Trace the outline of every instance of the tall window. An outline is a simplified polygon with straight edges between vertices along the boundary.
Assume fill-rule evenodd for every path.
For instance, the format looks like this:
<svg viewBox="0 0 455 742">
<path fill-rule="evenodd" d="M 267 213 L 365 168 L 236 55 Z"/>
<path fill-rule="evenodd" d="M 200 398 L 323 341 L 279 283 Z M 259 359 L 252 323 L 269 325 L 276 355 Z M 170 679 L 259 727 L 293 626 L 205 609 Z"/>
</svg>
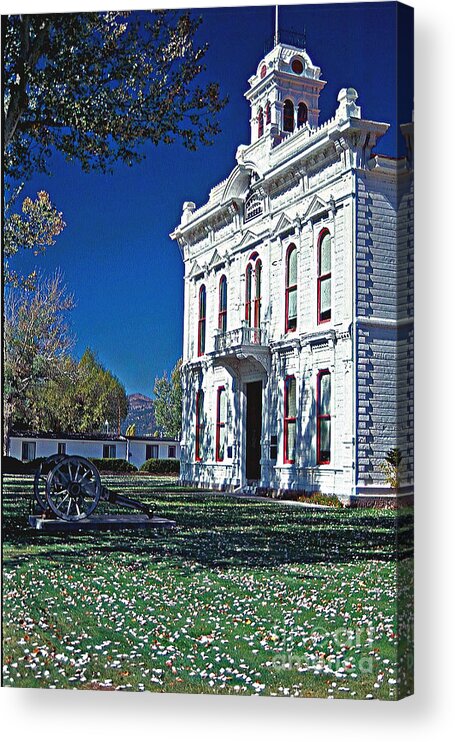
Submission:
<svg viewBox="0 0 455 742">
<path fill-rule="evenodd" d="M 64 442 L 59 442 L 58 445 L 58 454 L 61 454 L 66 455 L 66 443 Z"/>
<path fill-rule="evenodd" d="M 198 323 L 198 355 L 200 356 L 205 353 L 206 325 L 206 290 L 205 285 L 201 285 L 199 293 L 199 300 Z"/>
<path fill-rule="evenodd" d="M 284 399 L 284 464 L 295 463 L 296 435 L 296 380 L 294 376 L 287 376 L 285 380 Z"/>
<path fill-rule="evenodd" d="M 252 286 L 253 268 L 251 263 L 248 263 L 246 270 L 245 281 L 245 319 L 248 325 L 251 326 L 252 314 Z"/>
<path fill-rule="evenodd" d="M 318 279 L 317 294 L 318 316 L 318 323 L 322 323 L 331 319 L 331 237 L 329 231 L 325 230 L 319 235 L 318 248 Z"/>
<path fill-rule="evenodd" d="M 269 101 L 267 101 L 265 108 L 265 122 L 266 124 L 270 124 L 271 122 L 271 106 Z"/>
<path fill-rule="evenodd" d="M 284 102 L 283 115 L 283 127 L 284 131 L 289 132 L 294 132 L 294 106 L 292 101 L 288 99 Z"/>
<path fill-rule="evenodd" d="M 204 405 L 204 394 L 202 390 L 199 390 L 196 397 L 196 414 L 195 437 L 195 457 L 196 461 L 202 461 L 203 445 L 203 427 Z"/>
<path fill-rule="evenodd" d="M 308 110 L 306 104 L 302 102 L 300 102 L 298 106 L 297 122 L 298 128 L 302 127 L 307 121 L 308 117 Z"/>
<path fill-rule="evenodd" d="M 285 301 L 285 332 L 295 331 L 297 324 L 297 250 L 295 245 L 291 244 L 288 249 L 286 263 L 286 278 Z"/>
<path fill-rule="evenodd" d="M 317 464 L 326 464 L 330 463 L 331 434 L 331 374 L 326 368 L 318 373 L 317 382 Z"/>
<path fill-rule="evenodd" d="M 258 111 L 258 138 L 262 138 L 264 131 L 264 123 L 263 110 L 261 106 Z"/>
<path fill-rule="evenodd" d="M 249 327 L 260 328 L 261 322 L 261 302 L 262 280 L 262 260 L 254 252 L 247 265 L 245 283 L 245 319 Z"/>
<path fill-rule="evenodd" d="M 116 445 L 112 444 L 104 444 L 103 447 L 103 458 L 109 458 L 113 459 L 116 458 Z"/>
<path fill-rule="evenodd" d="M 223 275 L 220 280 L 219 287 L 219 300 L 218 323 L 218 327 L 221 332 L 225 334 L 227 327 L 227 280 L 225 275 Z"/>
<path fill-rule="evenodd" d="M 262 268 L 262 261 L 258 258 L 255 264 L 255 288 L 254 311 L 254 327 L 259 329 L 261 322 L 261 290 Z"/>
<path fill-rule="evenodd" d="M 256 193 L 252 193 L 245 201 L 244 210 L 244 217 L 245 221 L 247 221 L 254 218 L 262 213 L 262 200 Z"/>
<path fill-rule="evenodd" d="M 216 461 L 220 462 L 224 460 L 225 447 L 226 431 L 227 403 L 226 391 L 224 386 L 218 388 L 217 395 L 217 405 L 216 428 Z"/>
</svg>

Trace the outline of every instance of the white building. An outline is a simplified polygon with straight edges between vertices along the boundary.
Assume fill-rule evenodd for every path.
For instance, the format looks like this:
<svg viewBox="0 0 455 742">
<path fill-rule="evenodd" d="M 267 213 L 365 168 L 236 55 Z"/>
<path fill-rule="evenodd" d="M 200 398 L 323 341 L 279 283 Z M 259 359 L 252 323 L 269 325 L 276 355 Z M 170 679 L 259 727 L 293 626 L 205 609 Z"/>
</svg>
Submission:
<svg viewBox="0 0 455 742">
<path fill-rule="evenodd" d="M 9 449 L 9 455 L 24 462 L 31 461 L 36 458 L 47 457 L 58 453 L 82 456 L 86 458 L 114 458 L 127 460 L 138 468 L 147 460 L 151 458 L 162 459 L 173 458 L 180 459 L 180 442 L 170 438 L 116 436 L 111 434 L 88 434 L 28 433 L 17 433 L 10 436 Z"/>
<path fill-rule="evenodd" d="M 403 455 L 401 496 L 412 493 L 413 448 L 412 363 L 412 178 L 410 158 L 394 159 L 372 153 L 389 124 L 362 118 L 354 88 L 341 89 L 333 118 L 319 125 L 318 98 L 324 86 L 320 71 L 302 48 L 279 42 L 260 62 L 245 94 L 251 108 L 251 144 L 237 148 L 237 163 L 227 179 L 212 188 L 208 202 L 197 210 L 193 202 L 185 202 L 180 224 L 170 236 L 180 244 L 185 270 L 183 373 L 184 377 L 181 477 L 184 482 L 222 488 L 254 487 L 274 492 L 293 490 L 335 494 L 346 502 L 387 501 L 393 494 L 380 467 L 389 448 L 399 447 Z M 411 152 L 411 127 L 402 127 Z"/>
</svg>

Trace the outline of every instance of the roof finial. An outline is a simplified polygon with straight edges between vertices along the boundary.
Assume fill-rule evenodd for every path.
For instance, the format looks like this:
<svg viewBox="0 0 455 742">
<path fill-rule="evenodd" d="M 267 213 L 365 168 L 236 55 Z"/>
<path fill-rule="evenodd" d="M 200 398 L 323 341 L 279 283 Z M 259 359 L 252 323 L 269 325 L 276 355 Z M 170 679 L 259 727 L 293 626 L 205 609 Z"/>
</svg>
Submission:
<svg viewBox="0 0 455 742">
<path fill-rule="evenodd" d="M 275 8 L 275 34 L 274 45 L 276 46 L 279 42 L 278 20 L 278 5 L 276 5 Z"/>
</svg>

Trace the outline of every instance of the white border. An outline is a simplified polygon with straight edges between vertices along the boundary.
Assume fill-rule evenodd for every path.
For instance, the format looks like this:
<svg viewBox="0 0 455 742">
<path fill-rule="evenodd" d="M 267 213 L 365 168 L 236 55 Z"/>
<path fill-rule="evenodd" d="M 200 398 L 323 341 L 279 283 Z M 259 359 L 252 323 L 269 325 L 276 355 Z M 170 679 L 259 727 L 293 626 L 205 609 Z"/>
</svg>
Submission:
<svg viewBox="0 0 455 742">
<path fill-rule="evenodd" d="M 453 363 L 455 296 L 453 277 L 455 242 L 452 229 L 454 215 L 452 171 L 454 158 L 452 135 L 454 118 L 453 68 L 454 36 L 451 4 L 442 0 L 414 0 L 416 52 L 416 159 L 417 181 L 416 214 L 416 313 L 417 333 L 416 356 L 416 525 L 417 547 L 416 696 L 396 704 L 392 703 L 238 697 L 110 693 L 1 689 L 0 710 L 4 738 L 19 741 L 31 738 L 34 742 L 60 740 L 120 740 L 187 739 L 246 740 L 306 739 L 372 742 L 390 740 L 449 739 L 445 729 L 453 728 L 453 688 L 455 684 L 455 660 L 453 650 L 454 581 L 452 548 L 455 525 L 453 502 L 455 495 L 451 465 L 453 457 Z M 3 0 L 1 13 L 85 10 L 105 8 L 137 9 L 159 4 L 155 2 L 72 0 L 34 2 Z M 209 7 L 215 3 L 170 2 L 162 3 L 167 7 Z M 223 5 L 267 5 L 261 2 L 227 2 Z"/>
</svg>

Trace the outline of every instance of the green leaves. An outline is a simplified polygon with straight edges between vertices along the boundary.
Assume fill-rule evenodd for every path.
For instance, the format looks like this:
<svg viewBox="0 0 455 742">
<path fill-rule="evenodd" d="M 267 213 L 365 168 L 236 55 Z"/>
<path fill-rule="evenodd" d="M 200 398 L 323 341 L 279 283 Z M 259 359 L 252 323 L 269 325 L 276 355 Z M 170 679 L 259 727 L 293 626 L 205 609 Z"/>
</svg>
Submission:
<svg viewBox="0 0 455 742">
<path fill-rule="evenodd" d="M 181 371 L 182 359 L 180 359 L 172 371 L 170 379 L 168 377 L 166 371 L 162 377 L 155 380 L 154 390 L 154 407 L 156 424 L 161 434 L 172 438 L 176 438 L 180 437 L 182 413 L 182 394 Z"/>
<path fill-rule="evenodd" d="M 4 226 L 5 283 L 16 287 L 21 286 L 30 290 L 36 285 L 36 272 L 31 273 L 28 277 L 19 277 L 15 271 L 10 269 L 9 260 L 21 249 L 32 250 L 37 255 L 44 252 L 47 247 L 55 244 L 55 239 L 63 230 L 66 226 L 62 215 L 51 202 L 49 195 L 46 191 L 39 191 L 35 200 L 28 197 L 24 199 L 21 209 L 21 213 L 6 213 Z"/>
<path fill-rule="evenodd" d="M 211 142 L 220 129 L 215 116 L 227 102 L 220 97 L 218 85 L 212 81 L 195 87 L 194 81 L 205 69 L 203 61 L 208 46 L 195 44 L 194 38 L 201 21 L 193 18 L 188 12 L 155 11 L 134 13 L 83 13 L 9 16 L 5 24 L 5 165 L 7 176 L 13 180 L 26 179 L 34 171 L 49 171 L 49 152 L 56 147 L 70 160 L 78 159 L 83 169 L 109 171 L 117 160 L 130 164 L 142 158 L 139 147 L 149 141 L 156 144 L 181 139 L 184 145 L 192 149 Z"/>
</svg>

